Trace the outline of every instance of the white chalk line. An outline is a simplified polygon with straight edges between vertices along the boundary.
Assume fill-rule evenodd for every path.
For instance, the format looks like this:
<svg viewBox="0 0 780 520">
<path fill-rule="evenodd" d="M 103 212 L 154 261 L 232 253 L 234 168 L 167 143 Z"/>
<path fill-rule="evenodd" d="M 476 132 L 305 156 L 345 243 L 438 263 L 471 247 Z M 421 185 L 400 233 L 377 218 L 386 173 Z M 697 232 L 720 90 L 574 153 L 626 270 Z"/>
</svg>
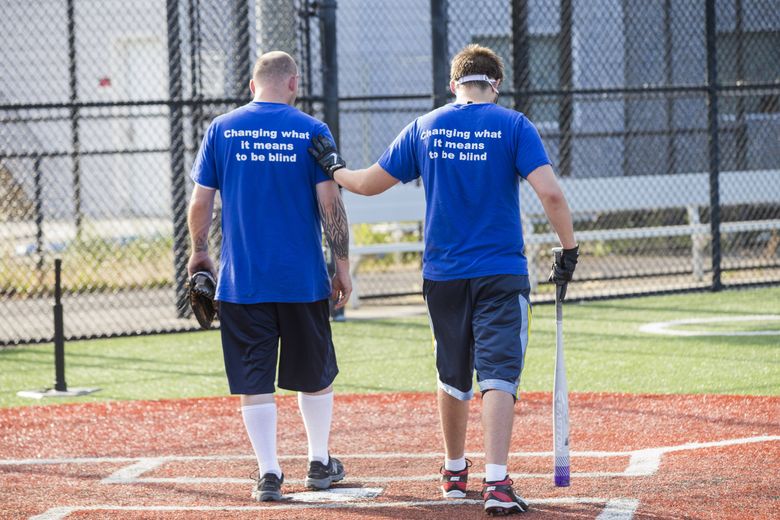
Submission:
<svg viewBox="0 0 780 520">
<path fill-rule="evenodd" d="M 124 483 L 137 480 L 142 475 L 145 473 L 156 469 L 165 463 L 165 460 L 158 458 L 146 458 L 138 461 L 137 463 L 121 468 L 113 473 L 108 477 L 101 480 L 101 483 L 107 484 L 120 483 Z"/>
<path fill-rule="evenodd" d="M 232 484 L 246 484 L 253 481 L 248 478 L 224 477 L 139 477 L 123 479 L 112 475 L 100 481 L 104 484 Z M 378 477 L 370 476 L 355 476 L 348 474 L 347 478 L 353 482 L 376 484 L 396 482 L 434 482 L 440 480 L 441 474 Z M 646 476 L 644 475 L 628 474 L 624 472 L 572 472 L 571 478 L 599 478 L 635 476 Z M 512 479 L 552 478 L 553 473 L 517 473 L 511 472 Z M 305 484 L 305 479 L 285 479 L 285 484 L 300 485 Z M 468 477 L 481 479 L 485 477 L 485 473 L 477 473 L 471 472 Z"/>
<path fill-rule="evenodd" d="M 249 479 L 175 477 L 171 478 L 142 478 L 143 473 L 157 468 L 167 461 L 218 460 L 253 459 L 245 456 L 201 456 L 193 457 L 172 456 L 138 459 L 122 458 L 48 459 L 25 459 L 33 464 L 72 463 L 85 462 L 134 462 L 134 464 L 121 468 L 105 479 L 104 483 L 165 483 L 169 484 L 208 483 L 247 483 Z M 629 466 L 623 473 L 574 473 L 572 478 L 583 478 L 601 476 L 641 476 L 652 475 L 658 470 L 663 454 L 673 452 L 740 445 L 762 442 L 780 441 L 780 436 L 759 436 L 707 442 L 696 442 L 679 445 L 618 452 L 572 452 L 576 456 L 588 455 L 598 457 L 630 456 Z M 62 520 L 73 512 L 100 510 L 155 511 L 263 511 L 261 506 L 207 506 L 189 507 L 167 506 L 106 506 L 56 507 L 32 518 L 36 520 Z M 597 520 L 631 520 L 639 504 L 639 500 L 624 498 L 610 499 L 573 498 L 569 499 L 541 499 L 530 501 L 534 504 L 606 503 L 604 510 L 598 515 Z M 469 504 L 481 504 L 479 500 L 464 501 L 440 501 L 374 502 L 300 504 L 277 506 L 273 510 L 323 508 L 377 508 Z M 355 479 L 365 483 L 384 483 L 392 481 L 436 481 L 438 475 L 403 477 L 367 477 Z M 440 457 L 440 454 L 425 454 L 385 453 L 381 454 L 359 454 L 351 458 L 419 458 Z M 531 456 L 550 456 L 550 452 L 522 452 L 512 454 L 516 456 L 526 453 Z M 517 478 L 550 477 L 542 474 L 518 474 Z M 8 465 L 24 461 L 3 460 Z M 289 484 L 304 484 L 290 479 Z M 474 478 L 482 478 L 483 474 L 473 474 Z M 304 456 L 290 456 L 298 460 Z M 482 454 L 472 453 L 475 457 Z"/>
<path fill-rule="evenodd" d="M 125 511 L 148 512 L 180 512 L 184 511 L 199 512 L 272 512 L 288 510 L 319 509 L 378 509 L 411 507 L 481 505 L 484 501 L 473 499 L 460 499 L 458 500 L 432 500 L 385 502 L 356 502 L 305 504 L 234 506 L 129 506 L 108 504 L 84 506 L 65 506 L 51 508 L 42 514 L 30 517 L 30 520 L 62 520 L 72 513 L 88 511 Z M 639 500 L 628 498 L 613 499 L 593 497 L 560 497 L 558 498 L 544 498 L 529 500 L 530 506 L 551 505 L 606 504 L 599 518 L 603 520 L 630 520 L 639 504 Z"/>
<path fill-rule="evenodd" d="M 175 462 L 206 461 L 255 460 L 253 455 L 219 455 L 185 456 L 172 455 L 174 456 L 136 457 L 93 457 L 0 459 L 0 466 L 50 465 L 63 464 L 104 464 L 126 462 L 138 463 L 146 460 L 150 461 Z M 766 442 L 780 441 L 780 435 L 765 435 L 706 442 L 694 442 L 674 446 L 656 447 L 622 451 L 573 451 L 569 454 L 573 457 L 592 458 L 633 457 L 640 461 L 643 457 L 651 457 L 655 452 L 666 453 L 676 451 Z M 417 459 L 442 458 L 444 453 L 436 452 L 422 453 L 387 452 L 383 453 L 340 454 L 339 459 Z M 540 452 L 511 452 L 508 457 L 552 457 L 552 451 L 542 451 Z M 279 460 L 305 460 L 307 455 L 280 455 Z M 484 452 L 469 452 L 464 455 L 470 458 L 484 458 Z"/>
<path fill-rule="evenodd" d="M 645 477 L 654 475 L 660 468 L 662 458 L 665 453 L 740 445 L 762 442 L 780 441 L 780 436 L 761 436 L 699 443 L 687 443 L 682 445 L 652 448 L 625 452 L 599 452 L 601 457 L 630 456 L 628 466 L 621 472 L 573 472 L 571 478 Z M 108 484 L 244 484 L 251 480 L 227 477 L 142 477 L 136 470 L 145 466 L 140 463 L 119 470 L 100 482 Z M 349 478 L 362 482 L 374 484 L 397 482 L 417 482 L 436 481 L 441 477 L 438 473 L 429 475 L 376 477 L 370 476 L 353 476 Z M 517 479 L 550 478 L 553 473 L 512 473 L 512 477 Z M 152 470 L 164 462 L 160 459 L 151 459 L 146 464 Z M 288 484 L 304 484 L 304 480 L 289 479 Z M 483 478 L 485 473 L 470 473 L 471 478 Z M 571 454 L 579 457 L 578 451 Z M 344 456 L 345 461 L 350 456 Z"/>
<path fill-rule="evenodd" d="M 102 481 L 106 483 L 246 483 L 248 479 L 175 477 L 169 478 L 141 478 L 144 473 L 157 468 L 167 462 L 176 461 L 253 460 L 251 456 L 236 455 L 206 456 L 119 457 L 99 457 L 44 459 L 0 459 L 0 465 L 9 466 L 25 465 L 105 463 L 132 462 L 133 464 L 121 468 Z M 458 501 L 420 501 L 296 504 L 267 507 L 259 506 L 121 506 L 111 505 L 54 507 L 39 515 L 30 520 L 60 520 L 75 512 L 101 510 L 154 511 L 250 511 L 323 508 L 377 508 L 480 504 L 481 500 L 462 500 Z M 629 456 L 629 466 L 621 473 L 596 472 L 592 473 L 574 473 L 573 478 L 602 477 L 650 476 L 658 470 L 663 454 L 673 452 L 740 445 L 763 442 L 780 441 L 780 435 L 767 435 L 707 442 L 693 442 L 680 445 L 623 451 L 592 451 L 572 452 L 572 457 L 592 457 L 599 458 Z M 530 501 L 532 505 L 591 503 L 606 503 L 605 508 L 597 518 L 601 520 L 631 520 L 639 504 L 638 500 L 630 498 L 568 498 L 538 499 Z M 441 453 L 368 453 L 342 456 L 346 459 L 406 459 L 441 458 Z M 359 481 L 367 483 L 378 483 L 395 481 L 429 481 L 438 479 L 438 475 L 401 477 L 354 477 Z M 509 456 L 530 457 L 551 456 L 552 452 L 514 452 Z M 550 474 L 517 474 L 518 478 L 550 477 Z M 287 455 L 279 458 L 293 460 L 305 459 L 305 455 Z M 477 452 L 467 454 L 475 458 L 485 456 Z M 290 484 L 304 483 L 290 480 Z M 483 474 L 474 474 L 475 479 Z"/>
<path fill-rule="evenodd" d="M 249 460 L 255 460 L 255 455 L 213 455 L 191 456 L 164 455 L 152 457 L 143 456 L 135 457 L 109 457 L 57 458 L 0 459 L 0 466 L 7 465 L 38 465 L 61 464 L 93 464 L 127 462 L 135 462 L 145 459 L 161 460 L 165 462 L 173 462 Z M 389 460 L 440 459 L 445 455 L 440 452 L 414 453 L 396 452 L 386 452 L 384 453 L 364 453 L 339 455 L 339 459 L 364 459 Z M 634 452 L 631 451 L 572 451 L 571 456 L 594 458 L 603 458 L 629 456 Z M 553 451 L 542 451 L 538 452 L 510 452 L 508 457 L 549 457 L 553 456 Z M 277 458 L 282 461 L 299 460 L 307 460 L 307 455 L 281 455 Z M 484 458 L 484 452 L 467 452 L 464 456 L 468 458 Z"/>
<path fill-rule="evenodd" d="M 639 505 L 639 500 L 624 498 L 617 498 L 608 501 L 604 509 L 595 520 L 631 520 L 633 517 Z"/>
<path fill-rule="evenodd" d="M 780 315 L 748 315 L 746 316 L 731 316 L 699 318 L 693 318 L 651 323 L 640 326 L 639 330 L 646 333 L 677 336 L 769 336 L 780 335 L 780 330 L 740 331 L 685 330 L 675 330 L 671 328 L 682 325 L 730 322 L 763 321 L 780 321 Z"/>
</svg>

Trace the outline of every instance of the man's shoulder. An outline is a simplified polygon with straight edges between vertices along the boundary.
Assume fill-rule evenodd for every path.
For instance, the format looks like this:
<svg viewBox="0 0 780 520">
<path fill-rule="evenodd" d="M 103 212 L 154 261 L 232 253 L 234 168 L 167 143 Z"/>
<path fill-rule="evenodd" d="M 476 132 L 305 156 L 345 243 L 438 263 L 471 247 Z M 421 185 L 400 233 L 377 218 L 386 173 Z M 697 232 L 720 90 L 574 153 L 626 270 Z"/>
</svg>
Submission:
<svg viewBox="0 0 780 520">
<path fill-rule="evenodd" d="M 248 105 L 243 105 L 223 114 L 219 115 L 213 119 L 212 124 L 213 126 L 217 126 L 221 124 L 228 123 L 236 119 L 240 118 L 248 113 Z"/>
<path fill-rule="evenodd" d="M 491 114 L 495 117 L 508 119 L 514 121 L 519 121 L 527 119 L 523 113 L 507 107 L 497 104 L 491 104 Z"/>
<path fill-rule="evenodd" d="M 472 113 L 460 110 L 458 106 L 451 103 L 437 108 L 419 117 L 415 120 L 420 124 L 427 124 L 444 119 L 472 118 Z M 506 107 L 493 103 L 485 103 L 478 108 L 489 117 L 504 119 L 509 119 L 515 121 L 527 118 L 526 116 L 522 113 Z"/>
<path fill-rule="evenodd" d="M 446 120 L 450 117 L 453 111 L 450 105 L 444 105 L 417 117 L 407 125 L 406 130 L 411 131 L 417 130 L 421 131 L 432 128 Z"/>
<path fill-rule="evenodd" d="M 313 116 L 291 105 L 290 110 L 291 114 L 294 114 L 294 117 L 297 117 L 313 125 L 325 125 L 325 123 Z"/>
<path fill-rule="evenodd" d="M 248 117 L 250 118 L 259 114 L 263 114 L 261 109 L 260 113 L 251 103 L 236 108 L 230 111 L 220 115 L 213 119 L 212 125 L 217 126 L 234 123 Z M 293 106 L 286 105 L 282 106 L 277 106 L 273 107 L 277 114 L 279 110 L 286 112 L 287 119 L 302 124 L 317 128 L 327 126 L 322 121 L 304 112 Z"/>
<path fill-rule="evenodd" d="M 456 112 L 452 104 L 446 104 L 442 106 L 432 110 L 427 113 L 420 116 L 415 120 L 421 123 L 425 123 L 435 121 L 440 118 L 448 116 L 448 115 Z"/>
<path fill-rule="evenodd" d="M 304 124 L 305 125 L 309 125 L 313 127 L 324 127 L 325 123 L 294 106 L 290 105 L 284 105 L 275 107 L 276 110 L 281 110 L 284 114 L 286 120 Z"/>
</svg>

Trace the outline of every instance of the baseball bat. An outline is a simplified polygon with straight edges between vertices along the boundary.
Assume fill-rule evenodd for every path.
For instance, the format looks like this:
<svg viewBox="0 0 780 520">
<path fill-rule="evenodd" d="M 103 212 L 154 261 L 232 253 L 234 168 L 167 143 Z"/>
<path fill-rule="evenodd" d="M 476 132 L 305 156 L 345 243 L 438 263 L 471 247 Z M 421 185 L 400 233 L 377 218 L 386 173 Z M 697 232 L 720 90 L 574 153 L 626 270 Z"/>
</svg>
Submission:
<svg viewBox="0 0 780 520">
<path fill-rule="evenodd" d="M 553 429 L 554 461 L 554 484 L 558 487 L 566 487 L 570 485 L 569 425 L 568 395 L 567 382 L 564 360 L 563 343 L 563 334 L 562 285 L 556 285 L 556 349 L 553 400 Z M 562 251 L 557 247 L 554 251 L 556 263 L 560 263 Z"/>
</svg>

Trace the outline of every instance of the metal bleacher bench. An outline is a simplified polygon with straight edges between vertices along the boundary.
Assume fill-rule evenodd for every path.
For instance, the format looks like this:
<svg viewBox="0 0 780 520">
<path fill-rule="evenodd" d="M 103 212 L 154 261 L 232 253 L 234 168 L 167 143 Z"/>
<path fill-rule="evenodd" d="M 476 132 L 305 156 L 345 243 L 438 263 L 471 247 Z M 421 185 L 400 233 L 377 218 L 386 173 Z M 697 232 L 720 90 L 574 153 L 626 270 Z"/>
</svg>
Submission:
<svg viewBox="0 0 780 520">
<path fill-rule="evenodd" d="M 573 179 L 559 179 L 576 221 L 601 213 L 634 210 L 653 210 L 685 208 L 688 216 L 688 224 L 650 227 L 601 229 L 576 232 L 578 241 L 584 243 L 591 241 L 661 237 L 690 236 L 692 240 L 692 275 L 698 280 L 702 279 L 704 270 L 704 247 L 710 235 L 710 224 L 700 222 L 700 208 L 710 206 L 709 175 L 705 173 Z M 377 196 L 365 197 L 344 191 L 343 196 L 350 224 L 374 224 L 390 222 L 420 222 L 424 220 L 425 205 L 423 188 L 412 183 L 399 185 Z M 720 202 L 722 206 L 769 203 L 780 203 L 780 170 L 722 171 L 720 177 Z M 545 218 L 541 203 L 527 182 L 521 184 L 521 207 L 527 256 L 532 259 L 543 245 L 558 244 L 555 233 L 533 234 L 532 223 Z M 389 243 L 370 245 L 351 245 L 351 269 L 353 277 L 353 295 L 351 301 L 353 307 L 359 306 L 359 267 L 363 256 L 423 251 L 424 245 L 421 241 Z M 727 233 L 780 229 L 780 219 L 721 222 L 721 233 Z M 538 280 L 538 275 L 529 265 L 529 274 L 534 288 Z"/>
</svg>

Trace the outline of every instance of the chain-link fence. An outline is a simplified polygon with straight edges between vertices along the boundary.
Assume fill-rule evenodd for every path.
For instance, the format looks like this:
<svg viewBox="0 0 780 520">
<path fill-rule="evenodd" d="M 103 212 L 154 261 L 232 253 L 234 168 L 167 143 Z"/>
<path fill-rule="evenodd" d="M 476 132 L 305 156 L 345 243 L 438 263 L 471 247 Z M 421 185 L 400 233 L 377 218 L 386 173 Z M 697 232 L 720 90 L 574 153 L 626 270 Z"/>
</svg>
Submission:
<svg viewBox="0 0 780 520">
<path fill-rule="evenodd" d="M 0 344 L 47 340 L 52 336 L 51 310 L 55 257 L 62 257 L 66 337 L 72 338 L 194 329 L 185 298 L 186 268 L 189 244 L 186 226 L 186 209 L 191 187 L 187 174 L 205 129 L 214 117 L 250 100 L 248 84 L 255 56 L 264 50 L 281 49 L 291 53 L 301 65 L 301 108 L 316 113 L 311 94 L 319 58 L 308 53 L 316 36 L 317 12 L 308 2 L 287 0 L 141 0 L 137 1 L 33 0 L 26 2 L 4 2 L 0 26 L 0 174 L 2 197 L 0 201 Z M 219 226 L 215 226 L 213 251 L 218 252 Z"/>
<path fill-rule="evenodd" d="M 66 335 L 71 338 L 193 329 L 184 298 L 188 242 L 185 214 L 190 186 L 187 175 L 204 130 L 212 118 L 249 100 L 248 79 L 255 56 L 272 48 L 290 52 L 299 62 L 302 86 L 298 106 L 330 124 L 351 167 L 371 165 L 407 122 L 448 100 L 449 58 L 467 43 L 478 42 L 494 48 L 505 60 L 506 74 L 499 103 L 525 112 L 537 124 L 571 204 L 583 255 L 571 293 L 576 298 L 780 281 L 780 2 L 774 0 L 377 0 L 138 0 L 32 0 L 4 3 L 0 26 L 0 275 L 0 344 L 49 340 L 52 334 L 51 303 L 54 257 L 62 257 Z M 373 200 L 346 195 L 353 226 L 357 286 L 361 299 L 419 293 L 422 186 L 407 184 Z M 533 279 L 541 281 L 550 261 L 549 248 L 556 243 L 537 200 L 523 182 L 522 212 Z M 545 283 L 534 286 L 537 300 L 549 293 Z M 216 227 L 211 251 L 218 251 L 219 233 Z"/>
<path fill-rule="evenodd" d="M 341 30 L 339 46 L 363 50 L 363 55 L 381 55 L 382 65 L 373 70 L 381 86 L 400 84 L 391 94 L 413 94 L 428 88 L 438 105 L 447 100 L 448 60 L 468 43 L 481 43 L 499 52 L 507 69 L 499 103 L 525 112 L 538 127 L 573 210 L 582 256 L 571 296 L 588 298 L 780 281 L 780 45 L 780 3 L 775 0 L 586 0 L 435 0 L 429 3 L 404 2 L 390 13 L 374 7 L 363 25 L 379 18 L 381 26 L 359 29 L 374 38 L 345 41 Z M 365 247 L 365 251 L 383 250 L 359 277 L 363 298 L 418 291 L 419 271 L 413 253 L 387 254 L 392 248 Z M 551 261 L 549 250 L 557 241 L 530 187 L 523 185 L 522 206 L 526 243 L 537 300 L 551 297 L 551 287 L 541 284 Z M 343 150 L 366 165 L 377 158 L 399 129 L 415 116 L 405 117 L 408 106 L 423 113 L 424 108 L 406 100 L 391 107 L 383 98 L 382 115 L 363 124 Z M 371 238 L 402 251 L 409 249 L 390 233 Z M 393 233 L 411 241 L 421 239 L 406 225 L 393 227 Z M 387 197 L 387 204 L 398 204 L 415 194 L 407 192 L 396 198 Z M 376 145 L 363 136 L 383 134 Z M 410 38 L 409 30 L 425 37 Z M 426 33 L 418 25 L 431 23 Z"/>
</svg>

